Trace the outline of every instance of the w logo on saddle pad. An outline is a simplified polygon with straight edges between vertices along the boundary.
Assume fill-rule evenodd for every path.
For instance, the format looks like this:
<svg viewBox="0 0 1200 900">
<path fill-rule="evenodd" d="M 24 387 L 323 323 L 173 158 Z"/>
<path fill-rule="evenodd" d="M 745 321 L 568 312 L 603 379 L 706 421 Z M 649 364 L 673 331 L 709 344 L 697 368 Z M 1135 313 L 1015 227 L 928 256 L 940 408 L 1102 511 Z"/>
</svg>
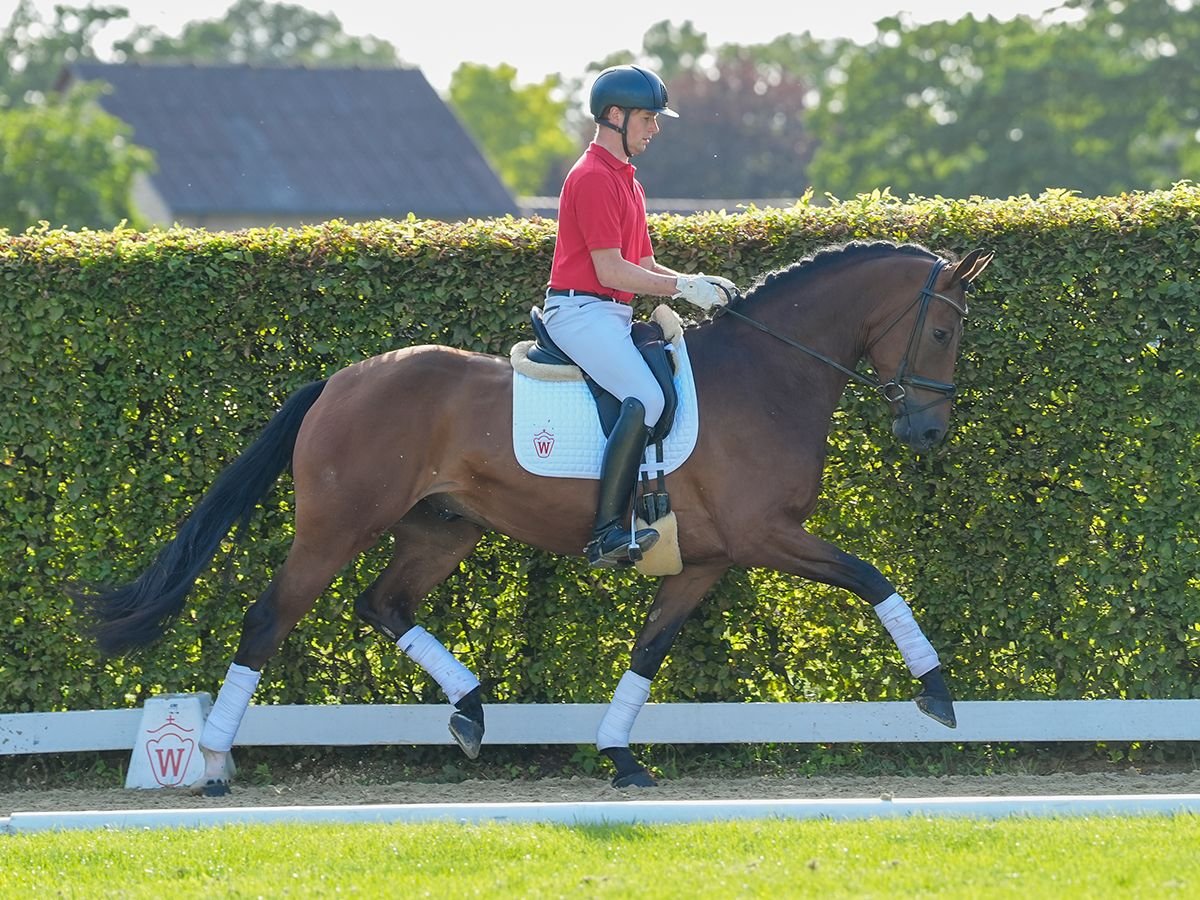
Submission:
<svg viewBox="0 0 1200 900">
<path fill-rule="evenodd" d="M 516 459 L 522 467 L 533 474 L 553 477 L 598 479 L 606 440 L 597 411 L 596 402 L 576 366 L 538 364 L 527 359 L 534 341 L 515 344 L 510 355 L 513 366 L 513 446 Z M 643 464 L 642 471 L 651 477 L 671 472 L 684 463 L 695 447 L 699 427 L 695 383 L 678 316 L 664 304 L 656 310 L 654 316 L 670 340 L 669 348 L 675 357 L 674 383 L 678 397 L 673 426 L 663 441 L 663 462 L 655 461 L 653 445 L 646 451 L 651 462 Z"/>
<path fill-rule="evenodd" d="M 544 429 L 533 436 L 535 453 L 539 459 L 548 459 L 553 451 L 555 440 L 554 434 Z"/>
</svg>

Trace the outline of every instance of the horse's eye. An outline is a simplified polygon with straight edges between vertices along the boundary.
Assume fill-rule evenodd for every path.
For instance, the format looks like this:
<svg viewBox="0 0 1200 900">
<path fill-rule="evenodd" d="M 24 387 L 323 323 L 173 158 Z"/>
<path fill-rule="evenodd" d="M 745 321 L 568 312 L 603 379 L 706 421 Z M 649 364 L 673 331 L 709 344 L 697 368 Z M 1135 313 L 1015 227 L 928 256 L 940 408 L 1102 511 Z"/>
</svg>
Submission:
<svg viewBox="0 0 1200 900">
<path fill-rule="evenodd" d="M 945 343 L 949 336 L 949 332 L 944 329 L 934 329 L 932 333 L 934 340 L 940 343 Z"/>
</svg>

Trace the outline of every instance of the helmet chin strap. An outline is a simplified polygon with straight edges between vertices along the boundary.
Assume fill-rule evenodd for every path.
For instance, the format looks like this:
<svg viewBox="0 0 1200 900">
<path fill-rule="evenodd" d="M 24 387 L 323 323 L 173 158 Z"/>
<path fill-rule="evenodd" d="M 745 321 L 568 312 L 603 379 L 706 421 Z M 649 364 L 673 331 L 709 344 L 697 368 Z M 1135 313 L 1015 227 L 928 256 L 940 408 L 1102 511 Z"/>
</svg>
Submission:
<svg viewBox="0 0 1200 900">
<path fill-rule="evenodd" d="M 605 118 L 597 121 L 600 126 L 606 127 L 619 133 L 622 138 L 622 147 L 627 159 L 632 159 L 632 154 L 627 142 L 627 126 L 631 111 L 630 109 L 622 109 L 623 117 L 622 124 L 619 128 L 610 122 Z"/>
</svg>

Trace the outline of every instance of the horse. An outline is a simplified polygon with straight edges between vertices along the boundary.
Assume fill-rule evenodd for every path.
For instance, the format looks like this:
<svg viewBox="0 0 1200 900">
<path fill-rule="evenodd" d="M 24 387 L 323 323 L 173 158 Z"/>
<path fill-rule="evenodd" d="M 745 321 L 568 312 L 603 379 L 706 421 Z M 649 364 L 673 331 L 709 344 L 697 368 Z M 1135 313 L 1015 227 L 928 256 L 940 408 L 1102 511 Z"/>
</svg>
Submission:
<svg viewBox="0 0 1200 900">
<path fill-rule="evenodd" d="M 546 552 L 581 556 L 588 540 L 597 487 L 593 479 L 540 477 L 517 465 L 512 444 L 513 362 L 505 357 L 435 345 L 401 348 L 359 361 L 292 392 L 252 444 L 219 475 L 174 535 L 137 579 L 117 587 L 73 585 L 69 590 L 88 633 L 106 656 L 119 656 L 161 639 L 234 524 L 246 518 L 289 465 L 293 474 L 295 534 L 283 564 L 245 614 L 239 644 L 201 736 L 205 773 L 190 787 L 195 794 L 227 794 L 233 771 L 229 751 L 264 666 L 342 568 L 389 533 L 395 538 L 392 558 L 355 602 L 355 613 L 431 674 L 452 704 L 449 731 L 467 757 L 477 757 L 485 730 L 480 681 L 416 621 L 420 601 L 466 559 L 486 532 L 494 531 Z M 706 320 L 683 329 L 702 424 L 692 454 L 669 477 L 671 507 L 677 516 L 680 569 L 662 578 L 631 651 L 630 662 L 598 727 L 596 746 L 612 763 L 616 787 L 653 786 L 656 782 L 628 747 L 631 728 L 678 633 L 708 591 L 730 567 L 772 569 L 847 590 L 873 607 L 920 687 L 914 701 L 922 712 L 951 729 L 957 723 L 939 658 L 904 600 L 875 566 L 805 531 L 804 524 L 817 502 L 832 416 L 850 380 L 870 385 L 890 408 L 893 435 L 918 453 L 930 450 L 946 436 L 955 389 L 953 381 L 970 288 L 993 256 L 977 248 L 957 262 L 912 243 L 853 241 L 821 249 L 791 265 L 765 274 Z"/>
</svg>

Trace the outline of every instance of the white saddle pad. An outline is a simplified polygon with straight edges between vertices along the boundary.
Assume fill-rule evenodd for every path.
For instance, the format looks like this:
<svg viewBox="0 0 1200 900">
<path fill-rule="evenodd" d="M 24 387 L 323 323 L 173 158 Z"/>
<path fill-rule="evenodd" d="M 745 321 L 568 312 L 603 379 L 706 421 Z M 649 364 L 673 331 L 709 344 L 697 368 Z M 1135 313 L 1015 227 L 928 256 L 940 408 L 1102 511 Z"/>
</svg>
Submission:
<svg viewBox="0 0 1200 900">
<path fill-rule="evenodd" d="M 541 380 L 527 376 L 514 368 L 513 400 L 513 449 L 522 468 L 534 474 L 553 477 L 598 479 L 606 440 L 601 425 L 595 401 L 581 374 L 576 380 Z M 661 465 L 656 460 L 654 446 L 648 448 L 642 471 L 653 477 L 661 470 L 666 474 L 682 465 L 695 447 L 699 426 L 695 384 L 685 344 L 681 335 L 666 346 L 676 361 L 674 383 L 679 398 L 672 429 L 663 442 L 664 459 Z M 576 372 L 580 370 L 565 366 L 552 368 Z M 525 348 L 533 342 L 526 342 L 513 349 Z"/>
</svg>

